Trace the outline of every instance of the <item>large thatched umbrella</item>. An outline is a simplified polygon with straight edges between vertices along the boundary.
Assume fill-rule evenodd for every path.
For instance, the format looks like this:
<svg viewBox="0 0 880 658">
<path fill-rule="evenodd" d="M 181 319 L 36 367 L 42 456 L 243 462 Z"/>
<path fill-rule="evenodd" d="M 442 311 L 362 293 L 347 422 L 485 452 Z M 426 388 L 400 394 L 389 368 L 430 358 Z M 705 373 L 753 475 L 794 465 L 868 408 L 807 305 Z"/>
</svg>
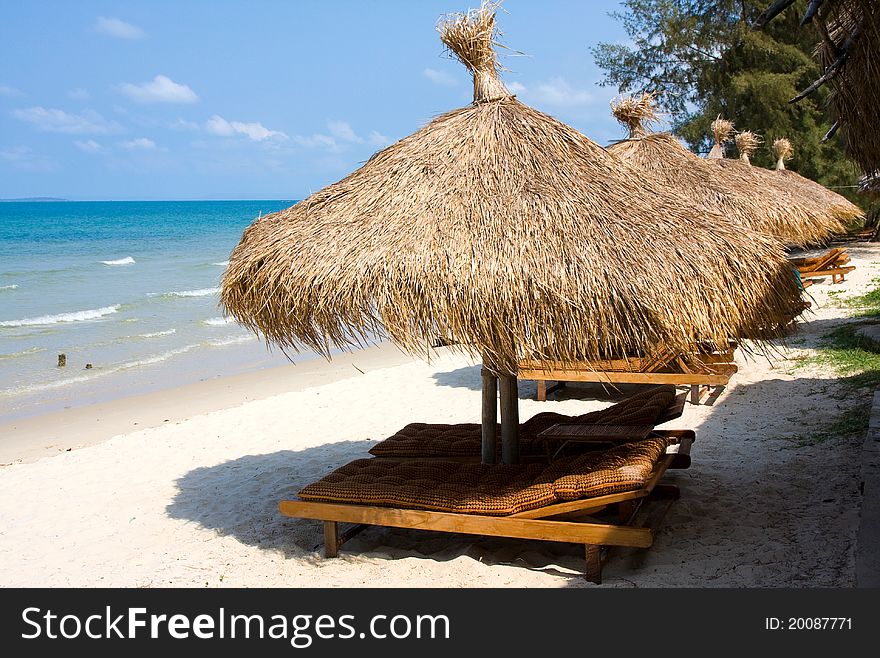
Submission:
<svg viewBox="0 0 880 658">
<path fill-rule="evenodd" d="M 786 168 L 785 161 L 793 155 L 793 148 L 791 142 L 786 138 L 780 138 L 773 141 L 772 150 L 777 161 L 775 166 L 776 175 L 788 184 L 802 197 L 819 206 L 824 206 L 829 214 L 838 219 L 843 225 L 851 225 L 864 220 L 864 211 L 843 196 L 824 186 L 793 171 Z"/>
<path fill-rule="evenodd" d="M 772 234 L 794 246 L 805 246 L 822 243 L 834 234 L 845 232 L 846 227 L 837 213 L 829 212 L 828 205 L 812 203 L 801 195 L 788 182 L 777 177 L 773 171 L 751 165 L 750 157 L 760 142 L 758 136 L 748 131 L 737 133 L 735 140 L 740 154 L 740 158 L 706 159 L 707 163 L 723 172 L 725 182 L 736 190 L 749 190 L 763 198 L 763 203 L 774 208 L 774 216 L 778 222 Z"/>
<path fill-rule="evenodd" d="M 287 349 L 304 345 L 328 356 L 331 347 L 351 348 L 372 334 L 385 335 L 411 353 L 424 354 L 437 335 L 455 339 L 454 348 L 484 360 L 483 454 L 486 461 L 494 461 L 498 376 L 501 380 L 502 459 L 517 460 L 517 362 L 526 356 L 564 361 L 602 358 L 614 353 L 649 352 L 661 346 L 687 351 L 698 339 L 725 348 L 730 337 L 784 326 L 799 289 L 774 240 L 736 227 L 626 166 L 577 131 L 517 100 L 500 81 L 493 44 L 495 25 L 492 6 L 446 18 L 438 26 L 443 42 L 473 73 L 474 103 L 436 118 L 425 127 L 381 151 L 355 172 L 287 209 L 258 219 L 247 229 L 232 255 L 222 283 L 221 302 L 240 322 Z"/>
<path fill-rule="evenodd" d="M 612 144 L 608 150 L 638 170 L 685 194 L 690 198 L 736 222 L 789 244 L 807 244 L 827 238 L 829 227 L 824 213 L 809 210 L 801 203 L 794 203 L 790 196 L 769 194 L 761 187 L 756 186 L 747 174 L 725 166 L 716 166 L 720 160 L 709 161 L 696 155 L 683 146 L 679 140 L 669 133 L 649 133 L 646 126 L 658 119 L 651 94 L 643 94 L 639 97 L 629 97 L 614 103 L 613 114 L 629 131 L 628 139 Z M 721 144 L 728 139 L 733 127 L 731 123 L 719 117 L 713 124 L 713 132 L 719 153 Z"/>
<path fill-rule="evenodd" d="M 820 39 L 816 52 L 824 74 L 791 101 L 796 102 L 826 84 L 830 87 L 829 110 L 834 123 L 829 135 L 839 130 L 849 155 L 871 176 L 880 172 L 880 66 L 877 59 L 880 48 L 880 3 L 876 0 L 811 0 L 801 24 L 812 22 L 816 28 Z M 760 28 L 794 3 L 794 0 L 778 0 L 768 6 L 755 22 L 755 28 Z"/>
</svg>

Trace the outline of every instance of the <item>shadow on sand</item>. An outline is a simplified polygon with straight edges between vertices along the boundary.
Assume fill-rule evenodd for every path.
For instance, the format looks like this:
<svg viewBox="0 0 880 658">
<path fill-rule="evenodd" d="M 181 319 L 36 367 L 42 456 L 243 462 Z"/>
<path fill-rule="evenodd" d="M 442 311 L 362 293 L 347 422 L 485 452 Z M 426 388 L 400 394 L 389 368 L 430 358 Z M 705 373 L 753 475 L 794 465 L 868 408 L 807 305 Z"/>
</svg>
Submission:
<svg viewBox="0 0 880 658">
<path fill-rule="evenodd" d="M 834 403 L 840 380 L 803 378 L 793 380 L 773 379 L 733 386 L 713 408 L 696 411 L 690 407 L 668 426 L 697 430 L 690 470 L 670 471 L 665 481 L 680 485 L 682 497 L 673 505 L 651 548 L 644 550 L 613 549 L 604 568 L 605 585 L 718 586 L 838 586 L 846 582 L 855 539 L 851 531 L 859 510 L 858 474 L 861 437 L 830 437 L 812 444 L 809 433 L 847 405 L 845 400 Z M 214 466 L 194 469 L 176 481 L 180 492 L 166 510 L 170 517 L 193 522 L 244 543 L 313 565 L 322 561 L 323 529 L 319 521 L 286 518 L 276 510 L 279 500 L 295 497 L 299 489 L 354 458 L 367 457 L 368 443 L 348 441 L 299 450 L 246 456 Z M 423 559 L 446 561 L 465 556 L 489 565 L 510 565 L 567 577 L 566 586 L 588 586 L 578 575 L 583 567 L 583 548 L 577 545 L 372 527 L 347 542 L 341 552 L 355 559 Z"/>
</svg>

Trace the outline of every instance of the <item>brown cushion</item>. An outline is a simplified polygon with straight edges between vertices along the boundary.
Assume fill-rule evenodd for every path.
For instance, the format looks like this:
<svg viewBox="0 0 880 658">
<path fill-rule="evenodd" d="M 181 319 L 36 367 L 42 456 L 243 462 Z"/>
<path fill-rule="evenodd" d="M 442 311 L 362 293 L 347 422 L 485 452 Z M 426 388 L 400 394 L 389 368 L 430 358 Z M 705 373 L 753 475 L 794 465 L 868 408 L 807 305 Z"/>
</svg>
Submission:
<svg viewBox="0 0 880 658">
<path fill-rule="evenodd" d="M 558 460 L 550 464 L 489 465 L 437 460 L 419 462 L 388 459 L 359 459 L 345 465 L 299 492 L 302 500 L 383 506 L 496 516 L 504 516 L 560 502 L 641 488 L 650 476 L 656 463 L 667 449 L 667 439 L 658 437 L 635 443 L 625 444 L 607 450 Z"/>
<path fill-rule="evenodd" d="M 565 467 L 566 474 L 554 479 L 554 492 L 559 500 L 574 500 L 641 488 L 649 478 L 657 462 L 665 452 L 668 445 L 668 439 L 659 437 L 622 445 L 602 452 L 591 452 L 573 458 L 570 466 Z"/>
<path fill-rule="evenodd" d="M 662 385 L 651 388 L 603 409 L 576 416 L 547 412 L 537 414 L 520 425 L 520 454 L 541 454 L 545 451 L 543 442 L 537 440 L 538 434 L 556 423 L 580 423 L 626 425 L 653 425 L 660 416 L 674 402 L 676 390 L 674 385 Z M 390 437 L 378 443 L 369 450 L 372 455 L 386 457 L 426 457 L 431 456 L 450 457 L 479 455 L 481 450 L 481 426 L 475 423 L 445 424 L 411 423 Z"/>
</svg>

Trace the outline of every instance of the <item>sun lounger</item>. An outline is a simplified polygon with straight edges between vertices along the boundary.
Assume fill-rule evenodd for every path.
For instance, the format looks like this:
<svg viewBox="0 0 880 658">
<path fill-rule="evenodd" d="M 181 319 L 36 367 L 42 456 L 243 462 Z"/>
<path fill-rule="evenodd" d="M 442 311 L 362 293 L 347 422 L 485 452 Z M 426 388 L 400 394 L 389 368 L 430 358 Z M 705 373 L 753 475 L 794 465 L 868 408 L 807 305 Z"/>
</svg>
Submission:
<svg viewBox="0 0 880 658">
<path fill-rule="evenodd" d="M 806 279 L 815 279 L 830 276 L 833 284 L 839 283 L 845 281 L 845 275 L 855 270 L 855 266 L 847 266 L 845 267 L 834 267 L 823 270 L 820 270 L 808 273 L 802 273 L 802 277 Z"/>
<path fill-rule="evenodd" d="M 676 354 L 668 351 L 645 357 L 627 356 L 609 360 L 565 362 L 526 359 L 519 362 L 518 379 L 538 381 L 537 400 L 544 401 L 549 392 L 569 381 L 596 382 L 611 384 L 625 383 L 632 384 L 665 384 L 690 386 L 690 403 L 698 404 L 704 395 L 714 387 L 717 394 L 728 384 L 731 376 L 737 372 L 737 367 L 733 362 L 736 343 L 732 342 L 728 350 L 714 351 L 696 349 L 690 354 Z M 547 381 L 557 381 L 556 385 L 548 388 Z"/>
<path fill-rule="evenodd" d="M 652 426 L 667 422 L 682 415 L 685 403 L 686 393 L 676 395 L 676 387 L 669 385 L 652 387 L 606 408 L 577 416 L 572 416 L 549 412 L 539 413 L 520 425 L 519 442 L 520 454 L 525 457 L 545 457 L 546 445 L 539 435 L 555 424 L 566 423 L 597 424 L 631 426 L 648 424 Z M 475 423 L 445 424 L 411 423 L 370 449 L 370 454 L 380 457 L 405 458 L 436 458 L 479 461 L 481 453 L 481 426 Z"/>
<path fill-rule="evenodd" d="M 645 501 L 666 497 L 669 502 L 678 497 L 678 489 L 658 482 L 677 456 L 669 453 L 670 444 L 677 444 L 687 453 L 691 438 L 655 437 L 641 441 L 561 459 L 549 464 L 488 465 L 455 461 L 419 461 L 376 458 L 355 460 L 300 491 L 297 499 L 280 501 L 278 510 L 288 517 L 323 520 L 325 555 L 334 558 L 344 542 L 367 525 L 584 544 L 587 579 L 600 583 L 603 546 L 649 547 L 662 514 L 653 515 L 646 523 L 637 521 Z M 348 532 L 340 533 L 338 523 L 358 524 Z M 654 511 L 664 512 L 668 505 Z"/>
<path fill-rule="evenodd" d="M 854 270 L 855 266 L 845 266 L 851 260 L 846 251 L 840 248 L 834 248 L 819 256 L 803 258 L 793 258 L 788 261 L 797 267 L 803 281 L 830 276 L 833 284 L 845 281 L 845 274 Z"/>
<path fill-rule="evenodd" d="M 845 265 L 851 259 L 845 249 L 841 248 L 832 248 L 823 254 L 811 257 L 804 257 L 788 258 L 789 263 L 796 266 L 799 270 L 822 269 L 831 264 Z"/>
</svg>

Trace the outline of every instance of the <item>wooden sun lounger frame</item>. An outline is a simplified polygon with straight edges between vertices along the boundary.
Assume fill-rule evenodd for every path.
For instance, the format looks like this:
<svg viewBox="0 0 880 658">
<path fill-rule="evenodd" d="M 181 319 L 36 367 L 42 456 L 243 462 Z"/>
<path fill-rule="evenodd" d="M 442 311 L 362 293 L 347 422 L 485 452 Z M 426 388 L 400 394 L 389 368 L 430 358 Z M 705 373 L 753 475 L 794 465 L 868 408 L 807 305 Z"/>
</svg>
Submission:
<svg viewBox="0 0 880 658">
<path fill-rule="evenodd" d="M 618 546 L 644 548 L 652 546 L 654 535 L 671 503 L 680 496 L 675 485 L 660 485 L 658 481 L 679 456 L 689 454 L 691 437 L 679 438 L 678 453 L 668 454 L 659 461 L 650 478 L 642 488 L 636 490 L 559 503 L 507 516 L 492 516 L 340 503 L 319 502 L 299 500 L 281 500 L 278 506 L 280 513 L 288 517 L 319 520 L 324 523 L 324 551 L 327 558 L 337 557 L 342 544 L 370 525 L 453 533 L 528 539 L 581 544 L 585 547 L 585 578 L 597 584 L 601 583 L 602 547 Z M 666 500 L 667 504 L 658 506 L 640 526 L 635 524 L 637 515 L 648 498 Z M 600 522 L 591 516 L 616 504 L 618 524 Z M 345 532 L 339 531 L 339 523 L 351 523 L 356 525 Z"/>
<path fill-rule="evenodd" d="M 790 263 L 798 268 L 802 281 L 830 276 L 833 284 L 843 282 L 846 274 L 854 270 L 855 266 L 845 266 L 851 259 L 843 248 L 833 248 L 824 254 L 815 257 L 795 258 L 788 259 Z"/>
<path fill-rule="evenodd" d="M 669 384 L 690 386 L 690 400 L 692 404 L 699 404 L 701 400 L 711 389 L 715 388 L 716 397 L 729 382 L 730 378 L 739 369 L 733 362 L 734 343 L 728 351 L 713 353 L 696 353 L 688 355 L 698 363 L 696 368 L 693 363 L 689 366 L 682 355 L 677 355 L 667 352 L 647 358 L 632 357 L 599 361 L 584 361 L 572 362 L 524 360 L 519 363 L 517 378 L 524 380 L 536 380 L 538 385 L 537 397 L 538 401 L 545 401 L 549 392 L 569 381 L 594 382 L 613 384 Z M 548 380 L 557 381 L 555 385 L 548 388 Z"/>
</svg>

